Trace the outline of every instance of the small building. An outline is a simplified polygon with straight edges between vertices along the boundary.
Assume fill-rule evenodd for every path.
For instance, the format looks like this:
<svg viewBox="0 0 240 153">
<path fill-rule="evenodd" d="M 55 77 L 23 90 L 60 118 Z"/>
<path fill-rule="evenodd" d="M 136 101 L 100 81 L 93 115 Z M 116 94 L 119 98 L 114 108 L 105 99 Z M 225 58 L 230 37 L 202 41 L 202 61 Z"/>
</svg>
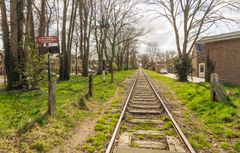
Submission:
<svg viewBox="0 0 240 153">
<path fill-rule="evenodd" d="M 162 62 L 156 62 L 155 65 L 155 71 L 159 73 L 161 69 L 165 69 L 169 72 L 167 73 L 173 73 L 174 71 L 173 65 L 172 61 L 164 61 Z"/>
<path fill-rule="evenodd" d="M 4 53 L 1 49 L 0 52 L 0 76 L 4 75 Z"/>
<path fill-rule="evenodd" d="M 219 76 L 219 81 L 226 83 L 235 84 L 240 84 L 240 30 L 239 32 L 235 32 L 218 35 L 213 36 L 205 37 L 196 43 L 195 48 L 193 52 L 193 68 L 195 69 L 194 74 L 194 76 L 205 78 L 207 69 L 208 67 L 207 63 L 207 59 L 208 59 L 213 63 L 214 67 L 214 72 L 211 73 L 217 73 Z"/>
</svg>

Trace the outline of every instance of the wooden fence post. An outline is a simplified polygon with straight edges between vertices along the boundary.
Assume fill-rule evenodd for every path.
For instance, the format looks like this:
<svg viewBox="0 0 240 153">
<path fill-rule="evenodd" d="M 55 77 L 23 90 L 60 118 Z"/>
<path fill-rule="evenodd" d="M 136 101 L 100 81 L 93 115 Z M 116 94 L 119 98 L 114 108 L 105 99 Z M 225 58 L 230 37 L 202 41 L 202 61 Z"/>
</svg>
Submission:
<svg viewBox="0 0 240 153">
<path fill-rule="evenodd" d="M 48 92 L 48 114 L 51 116 L 55 116 L 56 108 L 56 81 L 49 81 Z"/>
<path fill-rule="evenodd" d="M 89 76 L 89 90 L 88 94 L 91 98 L 93 95 L 93 75 L 92 72 Z"/>
<path fill-rule="evenodd" d="M 215 72 L 214 74 L 211 74 L 210 82 L 211 84 L 211 100 L 213 101 L 217 101 L 217 97 L 216 92 L 214 88 L 214 85 L 218 83 L 218 76 Z"/>
<path fill-rule="evenodd" d="M 224 90 L 223 86 L 219 83 L 219 78 L 217 74 L 211 74 L 211 97 L 212 101 L 220 102 L 218 101 L 224 102 L 228 102 L 230 100 L 228 96 L 224 91 Z"/>
</svg>

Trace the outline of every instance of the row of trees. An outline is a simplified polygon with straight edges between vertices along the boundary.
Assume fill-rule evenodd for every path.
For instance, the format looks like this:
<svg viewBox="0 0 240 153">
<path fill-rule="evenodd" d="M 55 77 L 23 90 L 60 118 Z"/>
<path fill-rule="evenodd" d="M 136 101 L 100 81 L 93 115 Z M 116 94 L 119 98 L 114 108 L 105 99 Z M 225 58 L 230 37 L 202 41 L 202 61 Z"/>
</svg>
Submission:
<svg viewBox="0 0 240 153">
<path fill-rule="evenodd" d="M 44 57 L 39 50 L 42 45 L 35 45 L 35 37 L 40 36 L 57 35 L 60 39 L 61 52 L 60 57 L 59 80 L 69 80 L 71 71 L 71 61 L 73 49 L 77 58 L 79 55 L 82 62 L 82 76 L 88 76 L 89 64 L 89 57 L 92 52 L 96 52 L 98 61 L 98 69 L 97 74 L 102 74 L 103 68 L 103 61 L 106 58 L 112 78 L 112 83 L 114 80 L 114 65 L 117 65 L 117 70 L 136 68 L 138 37 L 144 35 L 144 29 L 137 28 L 138 12 L 135 7 L 138 3 L 133 0 L 120 0 L 116 1 L 108 0 L 65 0 L 61 1 L 57 0 L 43 0 L 39 1 L 33 0 L 10 0 L 10 2 L 4 0 L 0 0 L 1 16 L 1 27 L 3 35 L 3 40 L 5 55 L 5 65 L 8 84 L 8 89 L 21 89 L 29 87 L 29 80 L 32 80 L 31 88 L 38 88 L 38 83 L 39 79 L 37 76 L 44 71 Z M 29 76 L 29 69 L 31 69 L 31 75 Z"/>
<path fill-rule="evenodd" d="M 176 57 L 176 52 L 174 50 L 170 50 L 162 51 L 160 50 L 159 45 L 157 42 L 147 42 L 146 45 L 145 54 L 141 54 L 139 57 L 140 60 L 143 68 L 147 68 L 151 67 L 154 69 L 155 68 L 151 66 L 153 66 L 158 63 L 163 64 L 164 64 L 166 69 L 169 70 L 171 70 L 173 66 L 173 62 Z"/>
</svg>

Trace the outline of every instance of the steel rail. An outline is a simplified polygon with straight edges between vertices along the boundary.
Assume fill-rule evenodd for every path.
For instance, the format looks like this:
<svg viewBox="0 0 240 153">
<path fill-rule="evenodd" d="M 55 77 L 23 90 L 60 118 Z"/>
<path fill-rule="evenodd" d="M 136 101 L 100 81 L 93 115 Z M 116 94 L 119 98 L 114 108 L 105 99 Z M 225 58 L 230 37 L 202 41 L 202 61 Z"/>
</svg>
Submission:
<svg viewBox="0 0 240 153">
<path fill-rule="evenodd" d="M 114 143 L 120 128 L 120 126 L 124 116 L 127 109 L 128 104 L 132 95 L 133 91 L 139 76 L 140 71 L 138 71 L 137 77 L 136 77 L 132 86 L 130 92 L 123 108 L 117 124 L 116 126 L 113 134 L 107 148 L 106 153 L 111 153 L 111 152 L 113 148 Z"/>
<path fill-rule="evenodd" d="M 183 142 L 187 147 L 188 150 L 192 153 L 196 153 L 196 152 L 192 146 L 189 142 L 185 135 L 180 128 L 178 124 L 175 120 L 173 116 L 170 112 L 160 96 L 159 95 L 154 87 L 151 82 L 147 75 L 146 75 L 144 71 L 142 71 L 145 77 L 150 85 L 154 92 L 157 96 L 165 110 L 173 123 L 174 127 L 176 131 L 179 135 L 181 138 Z"/>
</svg>

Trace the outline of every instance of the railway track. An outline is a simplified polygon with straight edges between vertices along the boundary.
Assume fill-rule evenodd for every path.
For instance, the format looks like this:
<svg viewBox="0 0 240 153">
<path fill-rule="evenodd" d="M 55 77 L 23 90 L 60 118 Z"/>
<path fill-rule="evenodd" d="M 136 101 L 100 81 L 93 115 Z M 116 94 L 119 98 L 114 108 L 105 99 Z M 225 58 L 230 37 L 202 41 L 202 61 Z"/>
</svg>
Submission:
<svg viewBox="0 0 240 153">
<path fill-rule="evenodd" d="M 169 111 L 161 98 L 156 91 L 154 87 L 150 81 L 147 75 L 146 76 L 142 70 L 140 70 L 133 84 L 125 104 L 118 122 L 106 151 L 106 153 L 186 153 L 196 153 L 192 147 Z"/>
</svg>

